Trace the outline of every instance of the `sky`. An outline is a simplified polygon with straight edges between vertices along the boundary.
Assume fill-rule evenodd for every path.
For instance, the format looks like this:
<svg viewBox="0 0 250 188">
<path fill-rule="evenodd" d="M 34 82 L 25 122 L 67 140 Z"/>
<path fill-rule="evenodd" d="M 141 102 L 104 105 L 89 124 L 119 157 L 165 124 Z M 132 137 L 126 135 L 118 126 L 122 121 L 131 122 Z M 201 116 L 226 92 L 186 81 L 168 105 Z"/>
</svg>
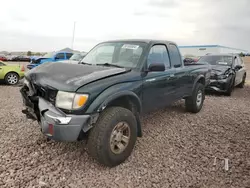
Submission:
<svg viewBox="0 0 250 188">
<path fill-rule="evenodd" d="M 250 26 L 249 22 L 250 18 L 250 0 L 144 0 L 41 0 L 1 0 L 0 23 L 0 51 L 6 50 L 9 51 L 53 51 L 68 47 L 82 51 L 88 51 L 95 45 L 100 42 L 107 40 L 118 39 L 130 39 L 134 38 L 171 40 L 175 42 L 179 45 L 190 45 L 215 44 L 248 50 L 250 51 Z M 74 21 L 75 23 L 75 38 L 72 44 Z"/>
</svg>

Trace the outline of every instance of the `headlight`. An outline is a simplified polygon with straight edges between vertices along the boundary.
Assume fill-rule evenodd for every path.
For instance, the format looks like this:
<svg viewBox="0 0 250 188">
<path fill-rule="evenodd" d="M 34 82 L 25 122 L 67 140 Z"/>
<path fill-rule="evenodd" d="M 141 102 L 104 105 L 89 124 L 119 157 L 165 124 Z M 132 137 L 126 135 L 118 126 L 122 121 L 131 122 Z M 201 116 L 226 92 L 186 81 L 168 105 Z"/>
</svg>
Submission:
<svg viewBox="0 0 250 188">
<path fill-rule="evenodd" d="M 88 98 L 88 95 L 86 94 L 79 94 L 67 92 L 60 91 L 57 93 L 56 100 L 56 107 L 69 110 L 78 109 L 84 106 Z"/>
<path fill-rule="evenodd" d="M 223 75 L 219 75 L 218 74 L 217 79 L 225 79 L 230 75 L 226 74 L 221 74 Z"/>
</svg>

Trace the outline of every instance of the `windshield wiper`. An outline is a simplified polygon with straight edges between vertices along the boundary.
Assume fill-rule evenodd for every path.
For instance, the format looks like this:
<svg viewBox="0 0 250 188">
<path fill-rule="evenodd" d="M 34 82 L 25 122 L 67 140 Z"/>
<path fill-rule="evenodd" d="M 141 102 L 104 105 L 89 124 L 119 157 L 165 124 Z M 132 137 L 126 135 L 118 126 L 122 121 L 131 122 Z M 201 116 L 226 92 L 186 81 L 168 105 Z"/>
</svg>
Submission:
<svg viewBox="0 0 250 188">
<path fill-rule="evenodd" d="M 103 64 L 95 64 L 98 66 L 106 66 L 111 67 L 124 68 L 124 67 L 117 65 L 109 63 L 105 63 Z"/>
<path fill-rule="evenodd" d="M 92 64 L 83 62 L 79 62 L 79 64 L 90 65 L 94 65 Z"/>
</svg>

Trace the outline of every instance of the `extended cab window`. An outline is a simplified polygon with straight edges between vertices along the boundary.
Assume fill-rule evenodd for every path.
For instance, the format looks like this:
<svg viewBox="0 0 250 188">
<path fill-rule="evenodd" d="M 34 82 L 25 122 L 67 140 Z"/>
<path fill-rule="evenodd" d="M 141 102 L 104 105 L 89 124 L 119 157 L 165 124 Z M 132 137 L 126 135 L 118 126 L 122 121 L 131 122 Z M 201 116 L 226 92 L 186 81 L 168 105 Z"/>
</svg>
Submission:
<svg viewBox="0 0 250 188">
<path fill-rule="evenodd" d="M 171 44 L 169 46 L 169 51 L 171 63 L 172 67 L 180 67 L 182 65 L 181 58 L 180 54 L 177 47 L 175 46 L 177 45 Z"/>
<path fill-rule="evenodd" d="M 148 66 L 153 63 L 162 63 L 164 64 L 166 69 L 169 68 L 170 68 L 170 63 L 167 49 L 165 45 L 154 45 L 151 49 L 149 53 L 148 60 L 147 59 Z"/>
<path fill-rule="evenodd" d="M 64 59 L 65 58 L 64 53 L 59 53 L 56 55 L 56 59 Z"/>
</svg>

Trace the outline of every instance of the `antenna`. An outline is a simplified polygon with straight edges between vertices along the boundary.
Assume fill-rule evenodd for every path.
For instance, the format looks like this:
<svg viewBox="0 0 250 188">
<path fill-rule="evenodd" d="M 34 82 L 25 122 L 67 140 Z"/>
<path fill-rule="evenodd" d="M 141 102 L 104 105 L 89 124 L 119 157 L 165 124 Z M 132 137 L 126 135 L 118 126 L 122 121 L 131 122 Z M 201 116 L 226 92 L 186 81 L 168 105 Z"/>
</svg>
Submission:
<svg viewBox="0 0 250 188">
<path fill-rule="evenodd" d="M 75 28 L 76 22 L 74 22 L 73 31 L 72 44 L 72 51 L 73 49 L 74 42 L 75 34 Z"/>
</svg>

